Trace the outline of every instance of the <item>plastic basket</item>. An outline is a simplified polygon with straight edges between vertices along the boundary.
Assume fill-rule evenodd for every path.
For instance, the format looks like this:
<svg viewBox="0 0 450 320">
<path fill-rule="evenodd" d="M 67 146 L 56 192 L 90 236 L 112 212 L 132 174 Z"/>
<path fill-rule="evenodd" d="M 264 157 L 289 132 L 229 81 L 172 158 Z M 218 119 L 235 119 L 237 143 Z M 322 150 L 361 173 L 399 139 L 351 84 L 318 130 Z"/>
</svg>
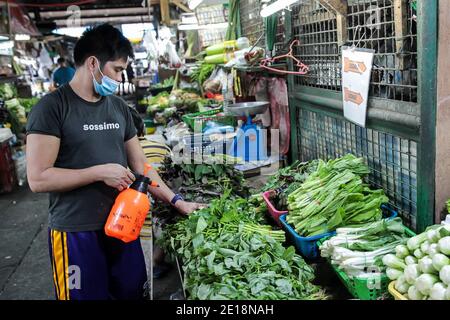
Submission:
<svg viewBox="0 0 450 320">
<path fill-rule="evenodd" d="M 336 265 L 331 264 L 330 260 L 327 259 L 338 276 L 353 297 L 363 300 L 376 300 L 382 297 L 387 291 L 391 292 L 391 289 L 389 289 L 390 284 L 390 280 L 385 273 L 374 273 L 372 277 L 365 278 L 357 277 L 353 277 L 348 275 L 341 269 Z M 415 236 L 415 233 L 408 228 L 404 227 L 406 232 L 410 237 Z M 317 242 L 319 247 L 326 239 L 324 238 Z M 392 215 L 389 219 L 395 218 Z"/>
<path fill-rule="evenodd" d="M 182 116 L 182 120 L 193 130 L 195 130 L 195 127 L 201 127 L 202 132 L 208 121 L 213 121 L 222 124 L 226 125 L 235 126 L 236 124 L 236 119 L 234 116 L 222 115 L 217 115 L 223 111 L 222 107 L 217 109 L 209 110 L 207 111 L 188 114 Z"/>
<path fill-rule="evenodd" d="M 310 259 L 317 259 L 320 255 L 319 249 L 316 241 L 335 235 L 336 233 L 335 231 L 322 234 L 310 237 L 303 237 L 298 234 L 294 229 L 294 228 L 287 223 L 286 218 L 287 214 L 280 216 L 280 222 L 287 232 L 289 236 L 293 242 L 299 253 L 304 257 Z M 398 213 L 384 205 L 380 207 L 385 210 L 382 212 L 391 219 L 397 217 Z M 386 211 L 389 214 L 385 214 Z"/>
<path fill-rule="evenodd" d="M 289 238 L 290 238 L 297 250 L 303 257 L 310 259 L 315 259 L 319 257 L 319 252 L 316 241 L 336 234 L 335 232 L 331 232 L 318 235 L 310 237 L 302 237 L 287 223 L 286 218 L 287 214 L 285 214 L 280 216 L 280 221 L 287 233 Z"/>
<path fill-rule="evenodd" d="M 342 270 L 337 266 L 332 264 L 332 267 L 340 279 L 353 297 L 362 300 L 376 300 L 386 293 L 390 280 L 385 273 L 374 273 L 372 277 L 365 278 L 353 277 L 349 276 Z"/>
<path fill-rule="evenodd" d="M 408 299 L 395 289 L 395 285 L 396 281 L 393 281 L 389 283 L 388 288 L 389 293 L 393 296 L 395 300 L 408 300 Z"/>
<path fill-rule="evenodd" d="M 270 190 L 265 192 L 262 194 L 264 200 L 267 205 L 268 209 L 270 215 L 277 224 L 277 225 L 281 227 L 282 225 L 280 221 L 280 219 L 281 215 L 286 214 L 289 212 L 287 211 L 280 211 L 275 208 L 270 199 L 274 196 L 276 192 L 274 190 Z"/>
</svg>

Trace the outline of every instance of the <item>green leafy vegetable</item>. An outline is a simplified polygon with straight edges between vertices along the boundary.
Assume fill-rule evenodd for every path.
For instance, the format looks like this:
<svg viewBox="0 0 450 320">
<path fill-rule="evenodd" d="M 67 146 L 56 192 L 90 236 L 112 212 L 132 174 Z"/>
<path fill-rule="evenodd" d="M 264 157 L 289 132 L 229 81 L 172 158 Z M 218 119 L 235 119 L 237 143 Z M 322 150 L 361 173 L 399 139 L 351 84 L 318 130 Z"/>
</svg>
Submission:
<svg viewBox="0 0 450 320">
<path fill-rule="evenodd" d="M 165 228 L 163 245 L 174 254 L 180 257 L 183 263 L 184 277 L 184 285 L 189 295 L 188 299 L 231 299 L 235 300 L 250 299 L 322 299 L 326 296 L 319 288 L 311 283 L 314 278 L 313 271 L 295 251 L 294 247 L 284 248 L 281 244 L 284 240 L 284 232 L 274 230 L 270 227 L 261 223 L 264 219 L 248 201 L 242 198 L 230 198 L 230 190 L 227 190 L 222 198 L 212 201 L 209 207 L 195 212 L 187 218 Z"/>
</svg>

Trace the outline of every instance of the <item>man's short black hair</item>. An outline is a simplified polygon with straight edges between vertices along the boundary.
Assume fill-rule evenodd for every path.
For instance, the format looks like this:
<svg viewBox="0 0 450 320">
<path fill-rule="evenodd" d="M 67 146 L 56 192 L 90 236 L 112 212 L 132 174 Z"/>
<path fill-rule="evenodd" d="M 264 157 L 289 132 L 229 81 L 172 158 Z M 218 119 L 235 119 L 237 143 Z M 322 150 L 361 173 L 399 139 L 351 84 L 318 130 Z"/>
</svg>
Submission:
<svg viewBox="0 0 450 320">
<path fill-rule="evenodd" d="M 91 28 L 90 28 L 85 31 L 77 42 L 74 49 L 74 59 L 76 67 L 83 65 L 86 59 L 91 56 L 97 57 L 100 61 L 101 66 L 104 66 L 108 61 L 112 61 L 122 59 L 126 61 L 130 58 L 134 57 L 132 46 L 130 42 L 120 31 L 109 24 L 104 24 Z"/>
<path fill-rule="evenodd" d="M 60 64 L 64 63 L 65 61 L 65 59 L 61 57 L 59 59 L 58 57 L 57 63 Z"/>
</svg>

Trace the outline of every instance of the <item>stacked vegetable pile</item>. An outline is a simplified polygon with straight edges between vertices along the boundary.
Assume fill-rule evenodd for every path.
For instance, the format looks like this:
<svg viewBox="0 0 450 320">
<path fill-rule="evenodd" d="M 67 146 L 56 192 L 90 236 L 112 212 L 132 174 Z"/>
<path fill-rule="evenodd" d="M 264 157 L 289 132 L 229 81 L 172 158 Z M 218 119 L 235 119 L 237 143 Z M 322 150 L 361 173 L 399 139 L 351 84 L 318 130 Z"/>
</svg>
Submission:
<svg viewBox="0 0 450 320">
<path fill-rule="evenodd" d="M 387 254 L 394 253 L 397 246 L 406 242 L 409 238 L 400 218 L 384 219 L 376 222 L 368 223 L 358 226 L 352 226 L 336 229 L 337 234 L 323 243 L 320 247 L 322 257 L 331 258 L 331 263 L 336 265 L 348 275 L 355 276 L 359 278 L 368 278 L 373 277 L 373 271 L 384 272 L 386 269 L 381 259 Z"/>
<path fill-rule="evenodd" d="M 318 161 L 315 160 L 310 162 L 304 162 L 296 161 L 290 166 L 280 169 L 272 176 L 270 178 L 265 185 L 260 191 L 261 193 L 266 191 L 273 190 L 277 191 L 277 196 L 273 200 L 275 207 L 279 210 L 287 210 L 287 201 L 288 195 L 299 188 L 309 175 L 317 169 Z"/>
<path fill-rule="evenodd" d="M 284 231 L 272 231 L 270 226 L 260 224 L 263 218 L 244 198 L 231 199 L 227 190 L 222 198 L 213 201 L 209 207 L 195 212 L 185 219 L 165 228 L 164 246 L 183 260 L 184 286 L 189 299 L 321 299 L 326 297 L 319 288 L 311 283 L 314 277 L 313 271 L 300 256 L 296 255 L 293 247 L 285 248 L 280 243 L 284 241 Z"/>
<path fill-rule="evenodd" d="M 175 82 L 175 78 L 173 77 L 169 77 L 171 78 L 165 79 L 162 83 L 158 83 L 152 86 L 151 85 L 151 89 L 158 89 L 169 88 L 173 86 Z"/>
<path fill-rule="evenodd" d="M 289 213 L 286 219 L 301 236 L 313 236 L 333 231 L 338 227 L 378 221 L 383 217 L 380 206 L 388 201 L 383 190 L 372 190 L 363 182 L 362 177 L 370 172 L 362 159 L 349 154 L 343 157 L 325 162 L 320 160 L 316 171 L 309 175 L 302 185 L 288 196 L 288 205 Z"/>
<path fill-rule="evenodd" d="M 28 113 L 31 111 L 32 107 L 38 103 L 40 99 L 36 97 L 32 97 L 34 98 L 19 98 L 20 105 L 21 105 L 24 107 L 26 112 Z"/>
<path fill-rule="evenodd" d="M 219 105 L 216 100 L 202 99 L 197 93 L 192 90 L 185 89 L 183 90 L 174 90 L 170 93 L 166 92 L 162 92 L 155 96 L 146 98 L 139 101 L 140 104 L 144 105 L 148 105 L 146 113 L 149 118 L 154 118 L 156 123 L 167 124 L 169 119 L 170 118 L 176 116 L 179 120 L 183 114 L 192 113 L 199 111 L 204 111 L 219 107 Z"/>
<path fill-rule="evenodd" d="M 242 172 L 234 168 L 237 159 L 224 155 L 209 155 L 203 157 L 202 163 L 174 163 L 169 157 L 165 159 L 164 165 L 160 170 L 160 174 L 163 180 L 171 182 L 173 188 L 183 195 L 187 201 L 191 201 L 203 203 L 207 203 L 212 199 L 220 197 L 224 193 L 227 188 L 231 188 L 234 195 L 238 195 L 246 198 L 249 194 L 249 189 L 245 182 Z"/>
<path fill-rule="evenodd" d="M 387 273 L 391 280 L 396 280 L 395 285 L 395 289 L 407 298 L 411 300 L 450 300 L 450 225 L 436 225 L 429 228 L 423 233 L 409 239 L 406 244 L 397 246 L 395 255 L 391 254 L 386 255 L 383 259 L 383 263 L 388 267 Z"/>
</svg>

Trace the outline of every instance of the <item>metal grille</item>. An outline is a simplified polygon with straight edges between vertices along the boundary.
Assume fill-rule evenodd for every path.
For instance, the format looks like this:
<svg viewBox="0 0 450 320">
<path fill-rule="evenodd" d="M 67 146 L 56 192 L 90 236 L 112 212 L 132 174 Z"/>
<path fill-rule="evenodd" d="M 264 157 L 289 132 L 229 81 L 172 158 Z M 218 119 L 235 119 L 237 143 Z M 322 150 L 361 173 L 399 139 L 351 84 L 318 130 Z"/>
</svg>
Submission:
<svg viewBox="0 0 450 320">
<path fill-rule="evenodd" d="M 354 44 L 361 47 L 375 50 L 374 64 L 369 95 L 375 97 L 412 102 L 417 102 L 417 46 L 416 25 L 413 19 L 414 13 L 409 0 L 407 7 L 407 30 L 401 51 L 396 53 L 393 0 L 348 0 L 347 30 L 349 45 Z M 309 75 L 295 77 L 295 84 L 341 91 L 340 49 L 338 45 L 336 16 L 334 12 L 330 12 L 316 0 L 304 0 L 302 4 L 293 7 L 293 34 L 300 39 L 301 45 L 297 48 L 296 53 L 310 68 Z M 403 71 L 397 68 L 400 57 L 403 58 L 404 64 Z"/>
<path fill-rule="evenodd" d="M 417 161 L 417 143 L 407 139 L 403 139 L 384 132 L 362 128 L 350 122 L 305 109 L 297 108 L 298 159 L 305 161 L 321 158 L 325 160 L 342 156 L 348 153 L 364 158 L 371 171 L 367 181 L 375 188 L 382 188 L 390 199 L 391 206 L 396 209 L 403 218 L 404 223 L 413 228 L 416 228 L 417 194 L 417 179 L 416 175 Z"/>
<path fill-rule="evenodd" d="M 277 28 L 275 37 L 276 41 L 274 45 L 274 47 L 275 55 L 279 55 L 286 52 L 288 50 L 287 49 L 284 45 L 286 38 L 285 18 L 284 11 L 282 13 L 278 15 Z"/>
<path fill-rule="evenodd" d="M 240 1 L 240 14 L 241 20 L 242 34 L 249 39 L 251 44 L 255 43 L 264 31 L 264 25 L 262 17 L 260 15 L 261 6 L 259 0 L 247 0 L 243 1 Z M 257 45 L 264 48 L 265 44 L 264 36 Z"/>
<path fill-rule="evenodd" d="M 223 6 L 225 5 L 213 5 L 209 6 L 202 6 L 196 9 L 195 12 L 199 25 L 203 25 L 221 23 L 227 22 L 228 13 L 228 9 Z"/>
<path fill-rule="evenodd" d="M 305 1 L 301 4 L 294 7 L 292 11 L 293 24 L 293 33 L 295 37 L 298 37 L 301 43 L 296 49 L 295 53 L 306 64 L 310 67 L 310 71 L 307 75 L 299 77 L 295 77 L 295 84 L 318 87 L 333 90 L 340 90 L 340 83 L 339 50 L 337 40 L 337 31 L 336 18 L 334 13 L 328 11 L 315 0 Z"/>
</svg>

